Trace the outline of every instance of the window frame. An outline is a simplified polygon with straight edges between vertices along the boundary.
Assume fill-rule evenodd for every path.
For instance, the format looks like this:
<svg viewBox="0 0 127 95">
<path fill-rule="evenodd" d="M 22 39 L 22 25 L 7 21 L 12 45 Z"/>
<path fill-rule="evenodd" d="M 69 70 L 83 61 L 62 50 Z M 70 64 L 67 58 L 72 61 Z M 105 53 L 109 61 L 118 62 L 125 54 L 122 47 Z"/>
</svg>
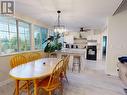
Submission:
<svg viewBox="0 0 127 95">
<path fill-rule="evenodd" d="M 35 50 L 44 50 L 43 45 L 41 43 L 42 43 L 43 40 L 43 37 L 42 34 L 43 34 L 42 32 L 47 32 L 46 37 L 48 37 L 48 29 L 38 25 L 34 25 L 33 27 L 34 27 L 34 34 L 36 31 L 35 31 L 35 27 L 37 27 L 40 28 L 40 37 L 41 37 L 41 43 L 40 44 L 41 44 L 41 47 L 37 48 L 35 47 L 36 44 L 35 44 L 35 38 L 33 37 L 34 40 L 34 48 Z M 45 30 L 45 31 L 44 31 Z M 46 31 L 47 30 L 47 31 Z"/>
<path fill-rule="evenodd" d="M 17 27 L 18 39 L 18 52 L 30 51 L 32 49 L 31 45 L 32 47 L 31 40 L 31 23 L 29 23 L 23 20 L 17 19 Z M 22 51 L 20 49 L 20 43 L 19 36 L 20 38 L 19 33 L 20 35 L 19 30 L 19 22 L 20 22 L 24 23 L 29 24 L 29 34 L 30 46 L 30 50 L 26 50 Z"/>
<path fill-rule="evenodd" d="M 2 16 L 0 17 L 5 19 L 2 21 L 3 25 L 3 28 L 5 28 L 4 25 L 7 27 L 8 28 L 4 30 L 4 29 L 2 29 L 0 30 L 2 34 L 3 32 L 8 34 L 5 36 L 7 36 L 7 40 L 10 41 L 11 41 L 10 36 L 11 38 L 11 33 L 14 34 L 12 33 L 16 34 L 16 39 L 17 37 L 17 33 L 16 29 L 17 31 L 16 23 L 16 19 L 10 17 L 4 16 L 5 17 Z M 10 45 L 9 48 L 6 49 L 3 51 L 0 51 L 1 56 L 2 55 L 12 53 L 17 52 L 18 48 L 18 39 L 16 42 L 16 48 L 17 50 L 16 51 L 6 52 L 5 51 L 11 49 L 13 48 L 10 48 Z M 15 32 L 12 32 L 11 28 L 14 24 L 15 30 L 16 28 Z M 9 41 L 8 44 L 10 44 Z M 0 40 L 2 41 L 2 39 Z M 12 21 L 13 21 L 13 22 L 12 23 Z M 1 23 L 1 25 L 2 25 L 2 24 Z M 7 25 L 8 26 L 6 26 L 6 25 Z M 11 27 L 11 25 L 12 25 L 12 26 Z M 4 42 L 2 42 L 2 43 L 3 43 Z"/>
</svg>

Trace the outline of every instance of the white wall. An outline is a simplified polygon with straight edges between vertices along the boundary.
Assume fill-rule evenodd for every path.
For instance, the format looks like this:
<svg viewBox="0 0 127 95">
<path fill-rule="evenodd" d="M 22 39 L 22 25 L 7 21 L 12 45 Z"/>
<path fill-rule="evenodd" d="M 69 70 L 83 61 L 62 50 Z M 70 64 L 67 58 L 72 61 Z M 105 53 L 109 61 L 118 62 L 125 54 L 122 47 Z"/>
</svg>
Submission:
<svg viewBox="0 0 127 95">
<path fill-rule="evenodd" d="M 127 55 L 127 42 L 126 44 L 127 40 L 127 11 L 123 11 L 125 12 L 122 12 L 114 16 L 108 18 L 108 43 L 107 54 L 106 69 L 106 73 L 109 74 L 114 75 L 118 75 L 117 72 L 117 64 L 118 60 L 117 60 L 119 56 Z"/>
<path fill-rule="evenodd" d="M 30 23 L 44 27 L 44 28 L 48 28 L 48 25 L 41 22 L 40 21 L 25 15 L 18 13 L 16 13 L 14 17 L 18 19 L 20 19 L 25 21 L 29 23 Z"/>
<path fill-rule="evenodd" d="M 0 57 L 0 83 L 9 79 L 9 69 L 10 71 L 9 62 L 9 56 L 2 56 L 4 57 Z"/>
<path fill-rule="evenodd" d="M 68 36 L 64 36 L 64 42 L 67 42 L 69 44 L 73 44 L 74 42 L 74 35 L 66 35 Z"/>
</svg>

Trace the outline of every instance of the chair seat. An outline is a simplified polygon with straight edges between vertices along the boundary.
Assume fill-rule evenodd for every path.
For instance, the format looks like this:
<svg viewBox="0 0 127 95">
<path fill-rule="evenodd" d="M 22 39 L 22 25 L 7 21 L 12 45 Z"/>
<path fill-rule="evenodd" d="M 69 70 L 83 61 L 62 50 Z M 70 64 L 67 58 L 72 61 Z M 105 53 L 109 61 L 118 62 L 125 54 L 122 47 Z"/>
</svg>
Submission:
<svg viewBox="0 0 127 95">
<path fill-rule="evenodd" d="M 38 83 L 38 86 L 46 90 L 46 89 L 49 90 L 56 89 L 56 86 L 57 88 L 60 84 L 60 81 L 55 81 L 51 84 L 50 84 L 48 88 L 48 82 L 49 84 L 50 77 L 48 77 Z"/>
</svg>

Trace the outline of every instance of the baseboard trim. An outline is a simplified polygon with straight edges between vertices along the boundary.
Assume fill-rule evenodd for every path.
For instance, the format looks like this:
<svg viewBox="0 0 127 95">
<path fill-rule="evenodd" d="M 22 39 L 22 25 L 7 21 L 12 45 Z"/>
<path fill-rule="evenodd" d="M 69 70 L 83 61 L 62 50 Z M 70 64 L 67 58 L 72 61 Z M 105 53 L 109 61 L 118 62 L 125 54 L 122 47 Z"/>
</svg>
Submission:
<svg viewBox="0 0 127 95">
<path fill-rule="evenodd" d="M 0 83 L 0 87 L 6 85 L 14 80 L 10 79 L 6 79 L 8 80 L 2 81 Z"/>
</svg>

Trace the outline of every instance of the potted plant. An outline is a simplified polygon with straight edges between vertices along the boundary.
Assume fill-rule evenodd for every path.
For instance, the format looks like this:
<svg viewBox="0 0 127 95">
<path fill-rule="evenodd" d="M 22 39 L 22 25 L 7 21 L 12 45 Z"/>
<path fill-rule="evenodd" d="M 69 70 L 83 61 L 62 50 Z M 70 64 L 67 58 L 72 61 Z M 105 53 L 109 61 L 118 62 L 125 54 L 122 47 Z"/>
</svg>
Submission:
<svg viewBox="0 0 127 95">
<path fill-rule="evenodd" d="M 45 49 L 44 47 L 44 52 L 49 53 L 55 52 L 57 50 L 61 50 L 62 48 L 62 43 L 61 43 L 57 40 L 61 37 L 59 33 L 55 34 L 57 35 L 51 36 L 44 41 L 43 43 L 47 42 Z"/>
</svg>

